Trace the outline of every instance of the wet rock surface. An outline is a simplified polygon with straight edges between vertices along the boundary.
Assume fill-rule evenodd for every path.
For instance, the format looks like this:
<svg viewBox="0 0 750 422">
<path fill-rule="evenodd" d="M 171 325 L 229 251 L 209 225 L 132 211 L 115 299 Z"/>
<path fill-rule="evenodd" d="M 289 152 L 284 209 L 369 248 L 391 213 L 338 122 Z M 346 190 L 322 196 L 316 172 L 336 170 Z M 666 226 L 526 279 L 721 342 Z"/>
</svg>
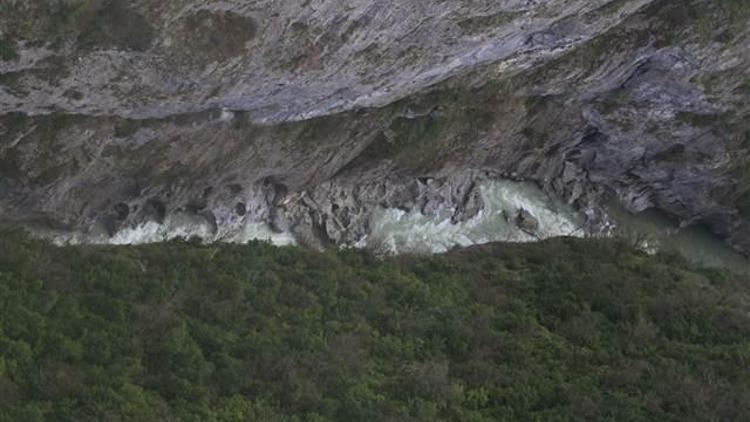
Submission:
<svg viewBox="0 0 750 422">
<path fill-rule="evenodd" d="M 606 223 L 603 201 L 613 198 L 632 212 L 658 208 L 684 225 L 703 224 L 741 251 L 750 252 L 750 123 L 750 28 L 750 7 L 746 1 L 602 0 L 391 2 L 366 2 L 176 1 L 79 1 L 56 11 L 44 2 L 7 2 L 0 17 L 0 219 L 5 224 L 111 234 L 122 228 L 175 219 L 199 219 L 209 232 L 251 217 L 316 246 L 351 243 L 368 232 L 372 212 L 383 207 L 415 210 L 461 223 L 484 208 L 476 186 L 488 177 L 533 180 L 547 192 L 578 207 L 592 231 Z"/>
<path fill-rule="evenodd" d="M 528 211 L 523 208 L 518 210 L 516 218 L 516 224 L 523 230 L 527 232 L 532 234 L 537 231 L 539 227 L 539 223 L 537 219 Z"/>
</svg>

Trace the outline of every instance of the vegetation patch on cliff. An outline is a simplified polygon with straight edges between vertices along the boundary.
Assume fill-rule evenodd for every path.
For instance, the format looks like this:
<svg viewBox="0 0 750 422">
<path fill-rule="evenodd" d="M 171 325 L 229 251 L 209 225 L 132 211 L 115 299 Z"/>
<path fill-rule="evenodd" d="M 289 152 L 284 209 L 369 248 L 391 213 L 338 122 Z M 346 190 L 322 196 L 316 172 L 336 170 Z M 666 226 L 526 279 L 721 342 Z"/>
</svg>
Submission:
<svg viewBox="0 0 750 422">
<path fill-rule="evenodd" d="M 183 18 L 180 30 L 175 35 L 175 43 L 179 45 L 185 54 L 194 59 L 201 59 L 211 61 L 216 60 L 220 61 L 240 55 L 245 51 L 245 44 L 256 36 L 257 25 L 251 18 L 228 12 L 212 13 L 206 10 L 202 10 Z"/>
<path fill-rule="evenodd" d="M 140 51 L 145 50 L 149 47 L 155 31 L 145 17 L 133 9 L 127 0 L 53 0 L 23 1 L 8 0 L 0 5 L 0 23 L 4 25 L 6 39 L 11 41 L 22 40 L 33 45 L 49 44 L 54 47 L 59 47 L 69 42 L 74 42 L 78 48 L 90 49 L 97 48 L 119 48 Z"/>
</svg>

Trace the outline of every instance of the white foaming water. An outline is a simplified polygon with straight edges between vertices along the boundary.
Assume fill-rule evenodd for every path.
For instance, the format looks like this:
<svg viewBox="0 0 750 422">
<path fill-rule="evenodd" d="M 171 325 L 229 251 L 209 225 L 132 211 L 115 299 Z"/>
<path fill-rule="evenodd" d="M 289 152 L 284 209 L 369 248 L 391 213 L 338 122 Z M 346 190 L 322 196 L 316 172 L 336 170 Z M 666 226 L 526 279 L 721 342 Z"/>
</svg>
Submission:
<svg viewBox="0 0 750 422">
<path fill-rule="evenodd" d="M 416 253 L 440 253 L 457 246 L 462 247 L 498 241 L 529 242 L 556 236 L 583 236 L 583 231 L 576 222 L 576 214 L 573 209 L 549 197 L 532 183 L 505 181 L 497 181 L 484 184 L 480 188 L 485 207 L 474 217 L 467 221 L 454 224 L 451 219 L 425 215 L 418 210 L 407 212 L 397 209 L 379 209 L 374 212 L 369 235 L 349 247 L 367 248 L 383 254 Z M 52 236 L 57 244 L 105 244 L 128 245 L 163 242 L 179 238 L 199 237 L 205 242 L 245 243 L 251 240 L 264 240 L 280 246 L 297 244 L 293 234 L 275 232 L 267 223 L 250 221 L 236 217 L 229 210 L 217 210 L 217 224 L 212 224 L 205 218 L 197 215 L 179 214 L 168 217 L 164 224 L 150 222 L 134 227 L 121 229 L 111 237 L 104 234 L 59 234 Z M 530 233 L 518 227 L 515 220 L 520 208 L 527 211 L 539 222 L 538 229 Z M 451 215 L 454 210 L 448 209 Z"/>
<path fill-rule="evenodd" d="M 584 237 L 586 232 L 579 223 L 579 215 L 569 206 L 547 195 L 533 183 L 501 180 L 485 183 L 479 188 L 485 206 L 477 215 L 467 221 L 454 224 L 450 218 L 424 215 L 417 208 L 409 212 L 394 208 L 374 210 L 370 223 L 370 233 L 354 244 L 342 245 L 346 247 L 366 248 L 383 255 L 409 253 L 424 254 L 445 252 L 455 247 L 463 247 L 493 242 L 532 242 L 551 237 L 566 236 Z M 252 240 L 267 241 L 278 246 L 294 245 L 298 243 L 291 233 L 274 231 L 268 224 L 239 216 L 231 209 L 214 210 L 216 223 L 201 216 L 180 213 L 169 216 L 163 224 L 149 222 L 135 227 L 120 229 L 115 235 L 48 232 L 37 232 L 41 236 L 51 238 L 57 245 L 76 244 L 105 244 L 128 245 L 163 242 L 179 238 L 199 237 L 205 242 L 222 242 L 242 244 Z M 718 237 L 699 227 L 681 228 L 661 216 L 646 212 L 638 215 L 632 215 L 610 203 L 608 209 L 615 229 L 607 235 L 639 241 L 638 245 L 648 253 L 663 251 L 679 253 L 691 261 L 703 265 L 731 269 L 750 274 L 750 263 L 726 245 Z M 521 208 L 537 219 L 538 228 L 532 232 L 525 231 L 515 222 Z M 452 215 L 455 210 L 446 204 L 440 215 Z"/>
<path fill-rule="evenodd" d="M 98 244 L 131 245 L 154 243 L 162 242 L 181 238 L 186 239 L 199 236 L 204 242 L 220 242 L 244 244 L 252 240 L 267 241 L 278 246 L 296 245 L 296 241 L 290 233 L 278 233 L 274 231 L 265 223 L 253 222 L 248 221 L 228 227 L 223 227 L 217 231 L 212 229 L 211 225 L 204 221 L 185 221 L 185 219 L 169 219 L 163 224 L 148 222 L 136 227 L 121 229 L 111 237 L 104 235 L 96 235 L 64 234 L 54 236 L 53 240 L 57 245 L 74 244 Z"/>
<path fill-rule="evenodd" d="M 560 236 L 583 236 L 584 232 L 578 223 L 575 211 L 570 207 L 552 199 L 532 183 L 508 181 L 496 181 L 484 184 L 480 188 L 485 207 L 474 217 L 467 221 L 453 224 L 449 218 L 445 219 L 424 215 L 416 209 L 410 212 L 396 209 L 387 209 L 379 211 L 374 218 L 371 227 L 371 233 L 354 246 L 371 248 L 380 253 L 394 254 L 403 253 L 441 253 L 457 246 L 462 247 L 499 241 L 530 242 L 546 238 Z M 523 230 L 516 225 L 514 220 L 520 208 L 526 210 L 538 220 L 539 227 L 533 234 Z"/>
<path fill-rule="evenodd" d="M 245 223 L 240 231 L 228 233 L 226 237 L 219 239 L 221 241 L 226 241 L 232 243 L 237 243 L 241 244 L 246 243 L 252 240 L 256 240 L 267 241 L 277 246 L 287 246 L 296 245 L 297 242 L 292 234 L 287 232 L 275 232 L 268 224 L 262 223 Z"/>
</svg>

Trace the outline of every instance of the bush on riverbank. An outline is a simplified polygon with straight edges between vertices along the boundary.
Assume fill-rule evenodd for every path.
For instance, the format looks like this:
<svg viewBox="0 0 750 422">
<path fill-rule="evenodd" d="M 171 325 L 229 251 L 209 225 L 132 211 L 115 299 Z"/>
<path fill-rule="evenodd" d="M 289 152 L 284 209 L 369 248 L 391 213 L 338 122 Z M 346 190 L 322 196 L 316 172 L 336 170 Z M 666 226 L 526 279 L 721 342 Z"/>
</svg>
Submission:
<svg viewBox="0 0 750 422">
<path fill-rule="evenodd" d="M 388 420 L 545 421 L 556 420 L 742 420 L 750 411 L 750 290 L 745 281 L 721 272 L 689 269 L 685 262 L 669 256 L 648 257 L 612 241 L 560 239 L 530 245 L 490 245 L 433 257 L 402 257 L 380 261 L 361 251 L 320 252 L 255 243 L 244 246 L 174 243 L 133 247 L 53 247 L 18 233 L 3 233 L 0 242 L 0 420 L 130 420 L 261 421 Z"/>
</svg>

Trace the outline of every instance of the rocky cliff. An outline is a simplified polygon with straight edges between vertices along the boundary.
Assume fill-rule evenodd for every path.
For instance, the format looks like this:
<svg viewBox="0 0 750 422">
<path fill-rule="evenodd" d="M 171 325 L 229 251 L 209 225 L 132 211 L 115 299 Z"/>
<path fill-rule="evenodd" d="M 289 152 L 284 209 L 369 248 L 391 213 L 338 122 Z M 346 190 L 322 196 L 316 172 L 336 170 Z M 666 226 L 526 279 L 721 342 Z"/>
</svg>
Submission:
<svg viewBox="0 0 750 422">
<path fill-rule="evenodd" d="M 590 230 L 599 230 L 606 219 L 605 201 L 616 200 L 633 213 L 654 207 L 686 225 L 704 224 L 739 250 L 750 252 L 750 3 L 746 0 L 388 0 L 370 1 L 176 0 L 7 0 L 0 4 L 0 218 L 3 224 L 111 235 L 129 227 L 177 218 L 200 220 L 213 231 L 236 219 L 268 223 L 274 230 L 291 232 L 301 242 L 321 246 L 351 242 L 367 234 L 373 209 L 388 207 L 447 215 L 456 222 L 470 218 L 482 208 L 478 185 L 495 177 L 535 181 L 547 192 L 577 207 Z"/>
</svg>

